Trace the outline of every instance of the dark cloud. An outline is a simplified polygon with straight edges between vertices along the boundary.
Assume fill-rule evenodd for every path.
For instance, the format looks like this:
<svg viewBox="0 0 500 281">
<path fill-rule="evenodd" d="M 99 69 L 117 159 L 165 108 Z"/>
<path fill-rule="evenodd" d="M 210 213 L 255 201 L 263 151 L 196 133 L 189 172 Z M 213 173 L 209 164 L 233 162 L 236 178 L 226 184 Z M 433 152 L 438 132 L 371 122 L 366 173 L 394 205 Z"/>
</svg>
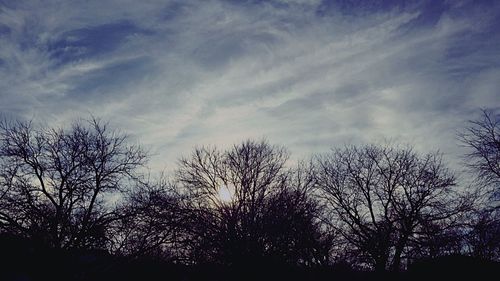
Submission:
<svg viewBox="0 0 500 281">
<path fill-rule="evenodd" d="M 81 59 L 91 59 L 97 57 L 101 57 L 117 49 L 127 40 L 132 40 L 134 35 L 141 34 L 141 35 L 150 34 L 147 30 L 142 29 L 130 22 L 126 21 L 119 21 L 121 22 L 110 23 L 67 31 L 60 35 L 59 38 L 47 44 L 48 51 L 50 58 L 62 64 Z"/>
<path fill-rule="evenodd" d="M 112 102 L 116 99 L 124 99 L 126 95 L 131 94 L 127 89 L 132 88 L 134 84 L 158 70 L 155 69 L 154 59 L 149 57 L 139 57 L 116 62 L 92 72 L 87 75 L 76 77 L 70 82 L 73 87 L 64 98 L 79 101 L 90 101 L 94 103 Z"/>
</svg>

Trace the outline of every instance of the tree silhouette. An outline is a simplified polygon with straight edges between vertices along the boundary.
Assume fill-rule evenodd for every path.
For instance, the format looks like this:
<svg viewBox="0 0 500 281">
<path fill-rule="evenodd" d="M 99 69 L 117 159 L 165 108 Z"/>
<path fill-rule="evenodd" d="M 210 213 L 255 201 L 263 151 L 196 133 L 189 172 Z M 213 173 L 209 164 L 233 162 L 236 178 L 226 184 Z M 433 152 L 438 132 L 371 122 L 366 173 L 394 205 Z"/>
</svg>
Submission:
<svg viewBox="0 0 500 281">
<path fill-rule="evenodd" d="M 172 178 L 146 176 L 142 171 L 148 157 L 138 145 L 129 145 L 127 136 L 109 129 L 107 124 L 95 119 L 60 128 L 37 126 L 30 122 L 0 122 L 0 243 L 13 246 L 3 255 L 11 255 L 19 245 L 25 245 L 13 263 L 20 264 L 25 255 L 31 264 L 43 257 L 48 259 L 33 271 L 16 268 L 7 274 L 20 271 L 50 275 L 48 263 L 61 264 L 60 276 L 97 276 L 107 269 L 110 277 L 119 272 L 125 279 L 149 269 L 176 270 L 178 277 L 193 269 L 193 275 L 183 275 L 184 279 L 207 273 L 213 278 L 223 272 L 237 272 L 249 279 L 261 277 L 255 268 L 268 269 L 278 275 L 286 267 L 289 279 L 310 274 L 314 268 L 319 276 L 336 268 L 349 276 L 355 268 L 398 271 L 412 264 L 423 270 L 436 260 L 476 263 L 478 270 L 486 259 L 493 268 L 500 257 L 499 213 L 495 197 L 484 197 L 473 188 L 457 188 L 455 176 L 446 167 L 439 153 L 419 154 L 411 148 L 388 144 L 384 145 L 346 146 L 312 158 L 309 163 L 289 164 L 289 153 L 285 148 L 258 141 L 249 140 L 225 149 L 203 146 L 178 162 L 178 168 Z M 484 110 L 482 120 L 472 122 L 460 138 L 471 151 L 467 155 L 469 167 L 476 173 L 478 186 L 498 191 L 498 116 Z M 398 276 L 400 272 L 383 274 Z M 329 267 L 334 260 L 338 267 Z"/>
<path fill-rule="evenodd" d="M 76 248 L 105 247 L 107 226 L 119 217 L 110 203 L 112 196 L 127 189 L 130 181 L 136 179 L 136 170 L 146 162 L 146 156 L 140 147 L 127 144 L 127 137 L 109 129 L 107 125 L 95 119 L 88 121 L 79 121 L 66 129 L 35 126 L 30 122 L 17 121 L 13 122 L 4 121 L 0 123 L 0 230 L 35 239 L 40 239 L 56 248 Z"/>
<path fill-rule="evenodd" d="M 488 209 L 484 210 L 480 210 L 474 219 L 471 228 L 466 237 L 471 255 L 486 260 L 496 260 L 500 259 L 500 220 L 498 212 L 495 212 Z"/>
<path fill-rule="evenodd" d="M 159 178 L 161 179 L 138 182 L 139 186 L 130 191 L 117 210 L 121 214 L 118 220 L 114 221 L 110 228 L 110 240 L 112 240 L 110 247 L 110 251 L 114 254 L 134 259 L 147 257 L 165 261 L 184 258 L 185 254 L 181 249 L 176 249 L 177 243 L 182 241 L 182 237 L 185 215 L 183 211 L 181 196 L 176 192 L 165 178 Z"/>
<path fill-rule="evenodd" d="M 216 262 L 229 265 L 254 263 L 266 261 L 295 264 L 310 264 L 317 263 L 325 259 L 324 251 L 318 249 L 322 245 L 319 225 L 315 218 L 317 210 L 313 201 L 306 196 L 304 185 L 298 186 L 298 181 L 293 179 L 291 170 L 285 166 L 289 155 L 283 148 L 269 145 L 265 142 L 246 141 L 226 151 L 221 151 L 215 148 L 199 148 L 188 158 L 181 159 L 177 179 L 180 188 L 189 195 L 192 212 L 190 231 L 193 238 L 192 244 L 194 259 L 201 261 Z M 219 195 L 222 187 L 232 194 L 228 200 Z"/>
<path fill-rule="evenodd" d="M 482 114 L 481 118 L 469 121 L 467 127 L 460 132 L 458 136 L 460 141 L 468 150 L 465 156 L 465 164 L 475 176 L 475 181 L 479 196 L 479 203 L 474 213 L 469 220 L 470 227 L 466 237 L 467 242 L 469 249 L 471 255 L 484 259 L 492 260 L 496 260 L 500 258 L 500 219 L 500 207 L 499 203 L 500 193 L 500 115 L 494 111 L 482 110 Z"/>
<path fill-rule="evenodd" d="M 475 173 L 480 184 L 493 186 L 493 196 L 498 197 L 500 190 L 500 115 L 492 111 L 482 110 L 482 119 L 473 120 L 469 121 L 469 125 L 459 134 L 459 138 L 464 146 L 468 148 L 469 152 L 465 155 L 467 160 L 466 165 Z"/>
<path fill-rule="evenodd" d="M 410 148 L 403 148 L 384 146 L 368 145 L 363 147 L 349 146 L 342 149 L 334 149 L 331 153 L 316 157 L 316 170 L 318 191 L 329 212 L 330 220 L 334 226 L 361 257 L 366 256 L 367 262 L 379 271 L 388 269 L 399 270 L 403 255 L 410 252 L 408 248 L 417 240 L 422 237 L 419 233 L 427 223 L 445 223 L 459 213 L 465 205 L 459 200 L 452 188 L 455 184 L 455 178 L 445 167 L 439 154 L 419 155 Z"/>
</svg>

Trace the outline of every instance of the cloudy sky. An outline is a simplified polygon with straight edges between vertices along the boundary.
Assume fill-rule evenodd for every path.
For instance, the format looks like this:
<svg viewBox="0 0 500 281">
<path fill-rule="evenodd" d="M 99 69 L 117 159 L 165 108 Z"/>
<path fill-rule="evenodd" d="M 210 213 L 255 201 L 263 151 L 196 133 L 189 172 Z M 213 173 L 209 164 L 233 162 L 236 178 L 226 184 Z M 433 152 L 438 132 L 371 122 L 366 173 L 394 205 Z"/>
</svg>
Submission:
<svg viewBox="0 0 500 281">
<path fill-rule="evenodd" d="M 132 0 L 44 1 L 0 0 L 0 112 L 4 117 L 33 119 L 54 124 L 64 124 L 79 117 L 99 116 L 130 135 L 151 150 L 153 168 L 171 168 L 178 157 L 187 153 L 196 145 L 213 144 L 224 146 L 249 138 L 267 138 L 271 143 L 286 145 L 297 159 L 341 144 L 379 141 L 385 138 L 413 144 L 420 150 L 440 150 L 452 158 L 460 152 L 454 134 L 466 121 L 477 116 L 479 108 L 499 109 L 500 102 L 500 1 L 331 1 L 311 0 L 237 1 L 222 0 L 140 1 Z"/>
</svg>

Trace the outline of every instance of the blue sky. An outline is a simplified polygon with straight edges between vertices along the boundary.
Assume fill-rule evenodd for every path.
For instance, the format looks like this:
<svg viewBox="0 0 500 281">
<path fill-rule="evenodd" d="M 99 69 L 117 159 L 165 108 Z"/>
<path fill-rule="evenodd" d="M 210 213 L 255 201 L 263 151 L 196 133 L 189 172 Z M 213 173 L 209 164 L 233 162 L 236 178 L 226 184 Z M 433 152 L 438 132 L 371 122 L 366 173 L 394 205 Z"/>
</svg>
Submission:
<svg viewBox="0 0 500 281">
<path fill-rule="evenodd" d="M 466 120 L 476 117 L 480 108 L 500 109 L 500 1 L 340 1 L 302 0 L 249 1 L 137 1 L 127 0 L 50 1 L 0 1 L 0 113 L 9 118 L 26 118 L 62 125 L 79 117 L 98 116 L 131 135 L 151 151 L 153 169 L 172 168 L 177 158 L 190 152 L 194 146 L 209 144 L 227 146 L 248 138 L 267 138 L 271 143 L 287 145 L 296 159 L 347 143 L 376 142 L 389 139 L 412 144 L 421 151 L 440 150 L 454 160 L 460 152 L 455 136 Z"/>
</svg>

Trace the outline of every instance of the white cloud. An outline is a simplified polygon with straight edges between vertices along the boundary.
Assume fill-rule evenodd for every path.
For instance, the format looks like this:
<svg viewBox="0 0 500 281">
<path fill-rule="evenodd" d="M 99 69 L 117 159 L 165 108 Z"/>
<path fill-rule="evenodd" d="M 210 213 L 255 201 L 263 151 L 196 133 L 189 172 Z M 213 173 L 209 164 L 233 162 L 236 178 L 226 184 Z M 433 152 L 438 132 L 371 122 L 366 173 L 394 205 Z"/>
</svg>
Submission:
<svg viewBox="0 0 500 281">
<path fill-rule="evenodd" d="M 420 150 L 439 149 L 451 155 L 457 155 L 454 139 L 455 130 L 479 107 L 495 106 L 500 86 L 496 79 L 500 70 L 499 36 L 487 34 L 494 29 L 498 8 L 465 3 L 449 7 L 438 14 L 431 14 L 421 5 L 372 10 L 365 6 L 361 18 L 332 5 L 324 16 L 317 13 L 322 1 L 276 1 L 286 5 L 239 3 L 215 1 L 154 1 L 89 1 L 69 4 L 65 1 L 29 1 L 17 7 L 5 7 L 0 14 L 0 112 L 19 117 L 43 119 L 53 122 L 60 122 L 91 113 L 109 120 L 133 135 L 153 151 L 153 167 L 173 166 L 176 158 L 189 152 L 194 145 L 211 144 L 228 145 L 246 138 L 266 137 L 272 142 L 287 145 L 298 158 L 347 142 L 373 141 L 386 137 L 416 144 Z M 54 56 L 53 44 L 63 52 Z M 2 37 L 1 25 L 9 28 Z"/>
</svg>

